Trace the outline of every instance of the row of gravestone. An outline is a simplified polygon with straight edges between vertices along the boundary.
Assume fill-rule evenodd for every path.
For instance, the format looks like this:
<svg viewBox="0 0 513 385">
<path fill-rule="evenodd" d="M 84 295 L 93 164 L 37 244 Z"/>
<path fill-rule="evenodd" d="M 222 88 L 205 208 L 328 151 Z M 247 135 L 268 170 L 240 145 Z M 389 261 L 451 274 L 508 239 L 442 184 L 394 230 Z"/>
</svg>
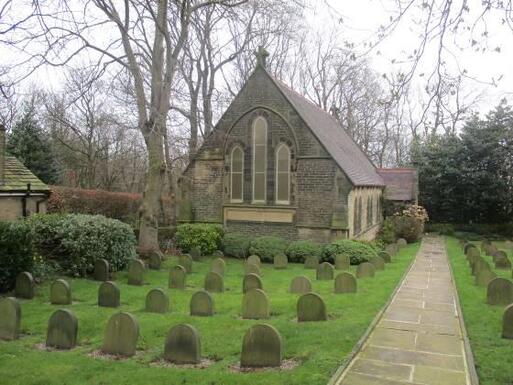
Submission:
<svg viewBox="0 0 513 385">
<path fill-rule="evenodd" d="M 266 324 L 252 326 L 246 333 L 243 339 L 241 354 L 241 367 L 280 367 L 283 355 L 282 338 L 278 332 L 273 326 Z M 105 332 L 101 351 L 106 354 L 128 357 L 135 355 L 140 332 L 138 322 L 132 314 L 125 312 L 118 312 L 109 319 Z M 201 345 L 199 333 L 194 327 L 188 324 L 181 324 L 171 327 L 165 339 L 163 356 L 165 360 L 177 364 L 197 364 L 201 362 Z M 58 309 L 50 317 L 47 328 L 46 347 L 68 350 L 73 348 L 77 345 L 78 327 L 78 319 L 72 311 L 67 309 Z M 21 307 L 16 298 L 8 297 L 0 299 L 0 339 L 7 340 L 14 340 L 19 337 L 21 321 Z"/>
<path fill-rule="evenodd" d="M 502 338 L 513 339 L 513 281 L 496 276 L 498 275 L 491 269 L 490 265 L 481 255 L 481 251 L 484 253 L 493 257 L 495 261 L 496 268 L 503 268 L 496 265 L 503 266 L 508 265 L 504 261 L 497 264 L 497 260 L 501 260 L 505 259 L 509 261 L 506 253 L 498 249 L 489 241 L 483 241 L 481 245 L 481 250 L 474 244 L 463 241 L 461 243 L 469 264 L 471 274 L 475 276 L 475 283 L 479 286 L 486 286 L 487 290 L 487 294 L 486 302 L 491 305 L 507 305 L 504 311 L 502 326 Z"/>
</svg>

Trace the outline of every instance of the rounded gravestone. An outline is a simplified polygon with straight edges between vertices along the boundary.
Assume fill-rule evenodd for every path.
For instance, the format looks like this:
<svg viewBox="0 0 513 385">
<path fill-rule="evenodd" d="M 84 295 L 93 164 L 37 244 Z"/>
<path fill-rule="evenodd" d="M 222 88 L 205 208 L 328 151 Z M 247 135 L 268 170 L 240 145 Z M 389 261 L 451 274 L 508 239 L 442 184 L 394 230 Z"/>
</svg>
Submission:
<svg viewBox="0 0 513 385">
<path fill-rule="evenodd" d="M 167 293 L 163 289 L 157 288 L 158 289 L 153 289 L 149 291 L 146 297 L 145 305 L 145 309 L 147 312 L 158 313 L 165 313 L 169 311 L 169 297 Z"/>
<path fill-rule="evenodd" d="M 311 292 L 312 288 L 311 282 L 309 278 L 305 276 L 299 276 L 294 278 L 291 282 L 290 289 L 290 293 L 299 294 L 305 294 Z"/>
<path fill-rule="evenodd" d="M 139 336 L 139 326 L 137 320 L 132 314 L 125 312 L 120 312 L 113 315 L 109 320 L 106 327 L 102 350 L 104 353 L 129 357 L 135 355 L 137 343 Z"/>
<path fill-rule="evenodd" d="M 0 299 L 0 340 L 14 340 L 18 338 L 20 329 L 21 317 L 21 308 L 19 303 L 17 299 L 13 297 L 5 297 Z"/>
<path fill-rule="evenodd" d="M 244 276 L 243 281 L 243 287 L 242 292 L 245 293 L 253 289 L 262 289 L 263 285 L 261 280 L 259 276 L 255 274 L 248 274 Z"/>
<path fill-rule="evenodd" d="M 398 247 L 403 247 L 407 245 L 407 241 L 403 238 L 399 238 L 396 243 L 397 243 Z"/>
<path fill-rule="evenodd" d="M 506 258 L 497 258 L 495 261 L 495 268 L 497 269 L 510 270 L 512 267 L 510 260 Z"/>
<path fill-rule="evenodd" d="M 311 255 L 309 257 L 308 255 L 305 259 L 304 265 L 305 269 L 317 269 L 317 268 L 319 264 L 319 259 L 317 256 Z"/>
<path fill-rule="evenodd" d="M 183 266 L 179 265 L 175 265 L 170 269 L 169 278 L 169 282 L 168 284 L 169 288 L 184 289 L 185 289 L 186 285 L 186 278 L 187 274 L 186 270 Z"/>
<path fill-rule="evenodd" d="M 383 258 L 379 256 L 375 256 L 375 257 L 370 258 L 369 262 L 374 266 L 375 270 L 384 270 L 385 268 L 385 262 Z"/>
<path fill-rule="evenodd" d="M 380 251 L 377 255 L 383 259 L 385 263 L 391 263 L 392 261 L 391 255 L 388 252 L 384 251 Z"/>
<path fill-rule="evenodd" d="M 507 279 L 503 278 L 495 278 L 488 283 L 487 290 L 487 303 L 491 305 L 508 305 L 513 303 L 513 283 Z"/>
<path fill-rule="evenodd" d="M 211 271 L 212 271 L 224 276 L 226 268 L 226 264 L 224 260 L 220 257 L 215 259 L 212 261 Z"/>
<path fill-rule="evenodd" d="M 219 274 L 215 272 L 210 272 L 206 275 L 204 285 L 204 289 L 209 292 L 223 292 L 224 290 L 224 284 L 223 277 Z"/>
<path fill-rule="evenodd" d="M 109 280 L 110 272 L 109 264 L 107 260 L 102 258 L 100 258 L 95 261 L 94 266 L 94 272 L 93 276 L 96 281 L 107 281 Z"/>
<path fill-rule="evenodd" d="M 327 262 L 322 262 L 318 267 L 316 272 L 316 276 L 317 280 L 330 280 L 334 278 L 334 268 L 331 264 Z"/>
<path fill-rule="evenodd" d="M 224 253 L 220 250 L 215 250 L 212 255 L 213 257 L 218 258 L 222 258 L 224 257 Z"/>
<path fill-rule="evenodd" d="M 162 263 L 162 255 L 161 257 L 160 253 L 154 252 L 152 252 L 149 257 L 149 260 L 148 265 L 150 269 L 155 270 L 160 270 Z"/>
<path fill-rule="evenodd" d="M 471 249 L 477 249 L 477 248 L 474 244 L 470 243 L 466 243 L 464 246 L 464 253 L 467 254 L 468 254 Z"/>
<path fill-rule="evenodd" d="M 357 281 L 354 275 L 348 272 L 342 272 L 335 277 L 334 286 L 334 293 L 353 293 L 357 292 Z"/>
<path fill-rule="evenodd" d="M 297 306 L 297 316 L 298 322 L 319 321 L 327 321 L 327 315 L 326 306 L 324 300 L 318 294 L 314 293 L 308 293 L 303 295 L 298 299 Z"/>
<path fill-rule="evenodd" d="M 398 247 L 397 244 L 390 244 L 386 246 L 385 251 L 392 256 L 394 256 L 396 255 L 398 251 Z"/>
<path fill-rule="evenodd" d="M 261 275 L 261 272 L 259 266 L 253 263 L 246 262 L 244 266 L 244 269 L 245 275 L 252 274 Z"/>
<path fill-rule="evenodd" d="M 472 247 L 470 248 L 469 248 L 466 254 L 468 258 L 476 258 L 481 256 L 481 254 L 478 248 L 476 247 Z"/>
<path fill-rule="evenodd" d="M 507 253 L 502 250 L 498 250 L 498 251 L 494 253 L 492 257 L 494 262 L 498 259 L 508 259 Z"/>
<path fill-rule="evenodd" d="M 259 289 L 252 289 L 245 293 L 243 297 L 242 306 L 242 319 L 265 319 L 269 318 L 270 311 L 269 310 L 269 301 L 267 296 L 263 290 Z"/>
<path fill-rule="evenodd" d="M 201 347 L 199 333 L 194 327 L 188 324 L 180 324 L 172 327 L 168 333 L 165 340 L 164 355 L 164 359 L 176 364 L 198 364 L 201 360 Z"/>
<path fill-rule="evenodd" d="M 16 298 L 31 299 L 35 296 L 35 285 L 34 280 L 30 272 L 22 272 L 17 275 L 15 286 L 15 294 Z"/>
<path fill-rule="evenodd" d="M 192 273 L 192 270 L 193 260 L 191 256 L 187 254 L 186 254 L 179 256 L 179 260 L 178 264 L 184 267 L 186 271 L 188 274 Z"/>
<path fill-rule="evenodd" d="M 145 267 L 143 261 L 139 259 L 133 259 L 129 262 L 128 275 L 128 284 L 130 285 L 134 285 L 139 286 L 143 284 L 144 280 Z"/>
<path fill-rule="evenodd" d="M 190 305 L 190 316 L 214 316 L 214 304 L 212 296 L 208 292 L 204 290 L 200 290 L 193 294 L 191 298 Z"/>
<path fill-rule="evenodd" d="M 356 273 L 356 277 L 359 278 L 374 277 L 375 273 L 375 270 L 374 265 L 368 262 L 360 263 L 357 267 Z"/>
<path fill-rule="evenodd" d="M 502 337 L 503 338 L 509 339 L 513 339 L 513 304 L 510 304 L 505 308 L 503 316 Z"/>
<path fill-rule="evenodd" d="M 484 258 L 480 257 L 476 257 L 472 259 L 471 266 L 471 274 L 475 276 L 479 272 L 485 270 L 490 270 L 490 267 L 488 263 Z"/>
<path fill-rule="evenodd" d="M 349 256 L 340 254 L 335 256 L 335 269 L 340 270 L 349 270 L 350 264 L 350 260 Z"/>
<path fill-rule="evenodd" d="M 496 273 L 486 269 L 479 271 L 476 275 L 476 285 L 483 287 L 487 287 L 488 283 L 492 280 L 497 277 Z"/>
<path fill-rule="evenodd" d="M 250 256 L 249 256 L 246 262 L 247 263 L 251 263 L 260 267 L 261 263 L 260 257 L 256 255 L 252 255 Z"/>
<path fill-rule="evenodd" d="M 194 247 L 190 249 L 189 253 L 193 261 L 199 261 L 201 257 L 202 253 L 201 254 L 201 249 L 198 247 Z"/>
<path fill-rule="evenodd" d="M 274 268 L 277 269 L 286 269 L 288 264 L 287 256 L 283 254 L 279 254 L 274 257 Z"/>
<path fill-rule="evenodd" d="M 101 284 L 98 291 L 98 306 L 105 307 L 111 307 L 115 308 L 120 306 L 120 290 L 116 283 L 111 281 L 106 281 Z"/>
<path fill-rule="evenodd" d="M 68 305 L 72 303 L 72 299 L 70 286 L 69 286 L 68 282 L 62 279 L 57 279 L 51 284 L 50 293 L 50 300 L 51 304 L 62 305 Z"/>
<path fill-rule="evenodd" d="M 257 368 L 260 367 L 277 367 L 281 366 L 283 346 L 282 345 L 282 338 L 276 329 L 272 326 L 268 324 L 258 324 L 252 326 L 244 335 L 241 354 L 241 367 Z"/>
<path fill-rule="evenodd" d="M 49 319 L 47 333 L 46 346 L 53 347 L 59 349 L 71 349 L 75 347 L 77 342 L 78 328 L 78 321 L 73 312 L 67 309 L 59 309 L 54 312 Z"/>
</svg>

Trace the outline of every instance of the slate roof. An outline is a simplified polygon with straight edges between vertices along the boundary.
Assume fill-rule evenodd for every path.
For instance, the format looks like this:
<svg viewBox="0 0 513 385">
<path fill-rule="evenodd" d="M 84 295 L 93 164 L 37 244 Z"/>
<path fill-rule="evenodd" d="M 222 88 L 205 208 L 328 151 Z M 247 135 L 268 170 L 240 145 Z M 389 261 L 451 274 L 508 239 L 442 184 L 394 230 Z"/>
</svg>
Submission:
<svg viewBox="0 0 513 385">
<path fill-rule="evenodd" d="M 274 77 L 266 71 L 265 71 L 293 107 L 333 158 L 355 186 L 376 186 L 380 187 L 385 185 L 384 181 L 378 173 L 376 168 L 367 156 L 335 118 Z"/>
<path fill-rule="evenodd" d="M 385 193 L 385 198 L 389 200 L 398 201 L 412 201 L 416 199 L 418 188 L 417 170 L 412 168 L 394 168 L 390 169 L 378 169 L 379 173 L 385 182 L 386 186 Z"/>
<path fill-rule="evenodd" d="M 27 183 L 31 183 L 31 191 L 36 192 L 49 192 L 49 187 L 38 178 L 18 160 L 14 157 L 10 156 L 5 156 L 4 182 L 0 181 L 0 192 L 26 191 L 27 187 Z"/>
</svg>

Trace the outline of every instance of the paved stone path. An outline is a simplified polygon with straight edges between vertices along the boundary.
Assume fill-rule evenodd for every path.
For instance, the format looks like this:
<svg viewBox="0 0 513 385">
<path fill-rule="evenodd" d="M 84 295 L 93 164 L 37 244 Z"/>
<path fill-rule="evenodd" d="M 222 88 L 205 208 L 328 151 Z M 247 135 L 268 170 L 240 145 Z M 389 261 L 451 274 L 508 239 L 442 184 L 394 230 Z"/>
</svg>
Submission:
<svg viewBox="0 0 513 385">
<path fill-rule="evenodd" d="M 362 350 L 357 354 L 336 384 L 341 385 L 388 385 L 411 384 L 436 385 L 470 385 L 458 311 L 455 302 L 455 289 L 450 272 L 443 237 L 426 237 L 423 241 L 414 264 L 390 304 L 365 343 Z"/>
</svg>

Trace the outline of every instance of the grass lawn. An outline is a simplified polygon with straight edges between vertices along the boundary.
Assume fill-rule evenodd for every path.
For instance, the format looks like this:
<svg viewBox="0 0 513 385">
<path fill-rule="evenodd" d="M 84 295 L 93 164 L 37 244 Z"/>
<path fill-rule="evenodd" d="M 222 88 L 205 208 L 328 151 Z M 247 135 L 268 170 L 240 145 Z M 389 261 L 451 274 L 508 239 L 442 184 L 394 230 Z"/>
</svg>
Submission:
<svg viewBox="0 0 513 385">
<path fill-rule="evenodd" d="M 45 341 L 47 322 L 51 314 L 58 306 L 49 304 L 49 282 L 38 287 L 36 299 L 22 301 L 22 338 L 17 341 L 0 342 L 0 384 L 19 385 L 88 384 L 138 384 L 187 384 L 204 385 L 281 384 L 306 385 L 325 384 L 364 332 L 380 308 L 384 305 L 417 251 L 419 244 L 412 244 L 401 250 L 392 264 L 387 264 L 385 271 L 378 272 L 375 278 L 359 280 L 357 294 L 333 294 L 333 281 L 315 281 L 315 271 L 304 269 L 302 265 L 293 264 L 286 270 L 274 270 L 271 265 L 262 265 L 263 286 L 270 299 L 271 318 L 265 321 L 275 326 L 282 335 L 284 343 L 284 359 L 296 359 L 300 365 L 287 371 L 271 370 L 247 373 L 234 372 L 231 368 L 239 362 L 243 335 L 250 326 L 259 322 L 240 319 L 243 267 L 241 261 L 228 259 L 224 294 L 214 294 L 216 315 L 212 317 L 189 317 L 189 302 L 192 294 L 203 285 L 204 276 L 209 269 L 211 259 L 206 259 L 194 265 L 194 273 L 188 276 L 187 290 L 167 289 L 168 268 L 176 263 L 176 257 L 168 258 L 161 271 L 149 271 L 146 276 L 147 284 L 141 287 L 127 286 L 125 272 L 118 273 L 116 278 L 121 290 L 121 309 L 133 313 L 140 323 L 140 336 L 137 356 L 117 361 L 91 357 L 90 353 L 101 348 L 104 331 L 108 318 L 119 310 L 97 307 L 98 282 L 82 279 L 69 279 L 75 303 L 68 307 L 74 311 L 79 321 L 79 346 L 71 351 L 46 351 L 36 347 Z M 213 364 L 203 369 L 159 365 L 163 350 L 165 336 L 172 325 L 185 322 L 194 325 L 201 334 L 202 356 L 214 360 Z M 312 281 L 314 290 L 326 300 L 329 317 L 327 322 L 296 323 L 296 295 L 287 293 L 291 279 L 298 275 L 307 275 Z M 154 287 L 162 287 L 169 292 L 172 311 L 165 315 L 145 313 L 143 309 L 146 293 Z"/>
<path fill-rule="evenodd" d="M 456 238 L 447 238 L 448 251 L 455 278 L 466 327 L 476 363 L 476 367 L 481 385 L 508 385 L 513 384 L 513 340 L 501 339 L 502 326 L 503 306 L 491 306 L 486 303 L 486 288 L 477 286 L 474 282 L 475 278 L 471 274 L 467 260 Z M 511 279 L 511 271 L 494 269 L 498 276 Z M 483 256 L 493 269 L 492 257 Z M 494 242 L 501 248 L 500 242 Z"/>
</svg>

